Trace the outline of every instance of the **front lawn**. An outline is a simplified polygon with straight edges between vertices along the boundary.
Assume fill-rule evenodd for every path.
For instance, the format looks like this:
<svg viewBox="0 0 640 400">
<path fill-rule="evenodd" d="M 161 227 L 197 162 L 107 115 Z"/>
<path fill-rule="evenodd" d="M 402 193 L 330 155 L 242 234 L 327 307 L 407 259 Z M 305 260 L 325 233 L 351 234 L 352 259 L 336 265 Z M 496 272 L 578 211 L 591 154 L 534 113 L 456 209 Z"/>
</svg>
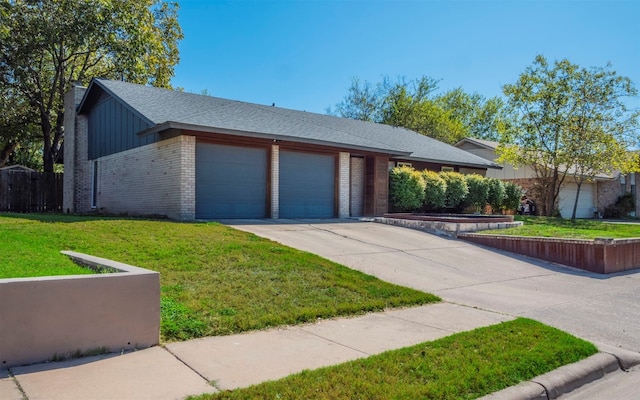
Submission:
<svg viewBox="0 0 640 400">
<path fill-rule="evenodd" d="M 593 239 L 599 237 L 622 238 L 640 238 L 640 223 L 615 223 L 597 220 L 579 220 L 571 221 L 570 219 L 539 217 L 516 216 L 515 220 L 524 222 L 523 226 L 512 228 L 477 232 L 483 234 L 490 234 L 520 236 L 528 236 L 583 239 Z"/>
<path fill-rule="evenodd" d="M 556 329 L 528 319 L 520 318 L 515 320 L 454 335 L 441 339 L 326 368 L 299 373 L 277 381 L 267 382 L 244 389 L 191 397 L 192 400 L 243 399 L 474 399 L 533 378 L 567 364 L 578 361 L 596 353 L 597 349 L 591 344 Z"/>
<path fill-rule="evenodd" d="M 70 274 L 88 271 L 74 265 L 60 250 L 70 250 L 110 259 L 157 271 L 161 273 L 161 333 L 163 341 L 184 340 L 203 336 L 224 335 L 282 325 L 314 321 L 319 318 L 352 315 L 394 307 L 416 305 L 439 301 L 436 296 L 391 284 L 308 253 L 289 248 L 269 240 L 215 223 L 183 223 L 153 220 L 83 217 L 59 215 L 20 215 L 2 214 L 0 218 L 0 251 L 3 256 L 0 278 Z"/>
</svg>

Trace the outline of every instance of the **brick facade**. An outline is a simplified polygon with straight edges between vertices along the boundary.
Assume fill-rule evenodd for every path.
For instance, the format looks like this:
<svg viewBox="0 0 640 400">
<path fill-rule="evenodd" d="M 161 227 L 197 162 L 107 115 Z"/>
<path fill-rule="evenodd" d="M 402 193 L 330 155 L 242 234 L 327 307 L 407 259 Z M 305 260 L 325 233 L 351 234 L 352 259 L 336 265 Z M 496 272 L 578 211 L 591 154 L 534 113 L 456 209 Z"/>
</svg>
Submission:
<svg viewBox="0 0 640 400">
<path fill-rule="evenodd" d="M 346 152 L 339 152 L 338 190 L 338 218 L 348 218 L 350 215 L 350 153 Z"/>
<path fill-rule="evenodd" d="M 349 160 L 351 164 L 350 169 L 350 216 L 355 217 L 359 217 L 363 216 L 364 212 L 365 175 L 365 159 L 362 157 L 353 157 Z"/>
<path fill-rule="evenodd" d="M 88 159 L 87 120 L 86 116 L 77 116 L 74 111 L 65 113 L 64 126 L 65 130 L 64 147 L 64 156 L 65 164 L 63 196 L 63 211 L 69 213 L 85 213 L 91 211 L 92 167 Z M 86 92 L 86 87 L 73 86 L 65 95 L 64 103 L 66 110 L 75 110 Z"/>
<path fill-rule="evenodd" d="M 279 219 L 279 145 L 272 145 L 271 150 L 271 219 Z"/>
<path fill-rule="evenodd" d="M 603 215 L 605 209 L 616 202 L 619 197 L 627 193 L 633 193 L 636 202 L 635 215 L 636 217 L 640 209 L 640 193 L 636 180 L 637 179 L 636 174 L 632 173 L 611 180 L 598 182 L 597 189 L 597 197 L 598 201 L 597 206 L 599 212 Z"/>
<path fill-rule="evenodd" d="M 195 213 L 195 137 L 182 135 L 169 139 L 97 159 L 98 170 L 97 183 L 97 207 L 99 211 L 111 214 L 146 215 L 159 215 L 178 220 L 194 220 Z"/>
</svg>

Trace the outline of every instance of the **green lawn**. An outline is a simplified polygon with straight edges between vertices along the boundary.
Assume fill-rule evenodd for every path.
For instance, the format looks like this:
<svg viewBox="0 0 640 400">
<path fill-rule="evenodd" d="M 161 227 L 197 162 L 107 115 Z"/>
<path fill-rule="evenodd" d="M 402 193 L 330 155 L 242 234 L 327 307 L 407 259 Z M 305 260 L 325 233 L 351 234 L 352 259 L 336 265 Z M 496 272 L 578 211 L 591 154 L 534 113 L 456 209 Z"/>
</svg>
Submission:
<svg viewBox="0 0 640 400">
<path fill-rule="evenodd" d="M 192 400 L 237 399 L 436 399 L 474 399 L 530 379 L 564 365 L 578 361 L 598 352 L 595 346 L 558 330 L 528 319 L 519 318 L 515 320 L 450 336 L 439 340 L 397 350 L 331 367 L 299 373 L 277 381 L 267 382 L 243 389 L 191 397 Z"/>
<path fill-rule="evenodd" d="M 268 240 L 215 223 L 183 223 L 153 220 L 83 217 L 59 215 L 22 215 L 0 214 L 0 251 L 3 256 L 0 278 L 85 273 L 90 272 L 74 265 L 60 250 L 71 250 L 106 258 L 161 272 L 161 332 L 163 341 L 184 340 L 197 337 L 229 334 L 288 324 L 297 324 L 323 318 L 358 314 L 387 308 L 422 304 L 439 301 L 436 296 L 391 284 L 308 253 L 289 248 Z"/>
<path fill-rule="evenodd" d="M 557 218 L 537 217 L 516 216 L 515 220 L 524 222 L 524 226 L 513 228 L 478 232 L 484 234 L 492 234 L 522 236 L 554 237 L 563 238 L 586 239 L 593 239 L 599 237 L 622 238 L 640 238 L 640 223 L 614 223 L 596 220 L 578 220 L 572 221 L 568 219 Z"/>
</svg>

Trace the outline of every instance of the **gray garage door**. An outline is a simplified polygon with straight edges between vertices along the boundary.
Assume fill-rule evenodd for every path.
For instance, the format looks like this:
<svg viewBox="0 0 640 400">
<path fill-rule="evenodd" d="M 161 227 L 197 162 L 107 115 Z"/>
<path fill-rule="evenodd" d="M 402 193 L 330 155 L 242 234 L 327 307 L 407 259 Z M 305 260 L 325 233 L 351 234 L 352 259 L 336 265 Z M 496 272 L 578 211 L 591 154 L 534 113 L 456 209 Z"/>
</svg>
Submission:
<svg viewBox="0 0 640 400">
<path fill-rule="evenodd" d="M 266 218 L 266 179 L 267 154 L 265 149 L 231 146 L 203 143 L 198 143 L 196 147 L 196 218 L 203 219 L 242 218 Z"/>
<path fill-rule="evenodd" d="M 334 181 L 335 157 L 330 155 L 323 155 L 285 151 L 280 151 L 279 190 L 279 218 L 334 218 L 334 195 L 335 185 Z"/>
</svg>

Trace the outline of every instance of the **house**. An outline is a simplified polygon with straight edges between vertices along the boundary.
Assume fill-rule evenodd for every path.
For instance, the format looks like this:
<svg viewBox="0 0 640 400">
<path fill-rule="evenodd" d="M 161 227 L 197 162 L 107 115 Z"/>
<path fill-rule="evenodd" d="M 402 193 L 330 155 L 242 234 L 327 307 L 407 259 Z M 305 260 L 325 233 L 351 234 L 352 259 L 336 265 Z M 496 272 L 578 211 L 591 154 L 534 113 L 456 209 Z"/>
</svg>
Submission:
<svg viewBox="0 0 640 400">
<path fill-rule="evenodd" d="M 65 97 L 65 171 L 64 208 L 66 212 L 86 213 L 95 210 L 111 214 L 160 215 L 179 220 L 241 218 L 323 218 L 384 215 L 388 207 L 388 170 L 393 165 L 410 164 L 417 168 L 444 169 L 485 174 L 487 169 L 500 167 L 493 162 L 403 128 L 169 90 L 111 80 L 93 79 L 87 88 L 74 86 Z"/>
<path fill-rule="evenodd" d="M 605 208 L 617 200 L 619 196 L 625 193 L 627 189 L 620 189 L 619 179 L 624 186 L 625 177 L 618 174 L 612 175 L 598 174 L 593 181 L 586 181 L 582 183 L 576 211 L 576 218 L 592 218 L 596 215 L 602 215 Z M 501 163 L 502 169 L 489 169 L 486 176 L 514 182 L 526 190 L 532 188 L 536 178 L 533 168 L 525 165 L 518 168 L 506 163 Z M 492 141 L 470 138 L 466 138 L 453 145 L 456 147 L 477 156 L 493 161 L 497 159 L 496 149 L 499 143 Z M 559 193 L 558 209 L 563 217 L 568 218 L 572 215 L 577 189 L 577 183 L 570 170 Z M 632 174 L 634 183 L 636 177 Z M 635 190 L 635 184 L 631 189 Z"/>
</svg>

